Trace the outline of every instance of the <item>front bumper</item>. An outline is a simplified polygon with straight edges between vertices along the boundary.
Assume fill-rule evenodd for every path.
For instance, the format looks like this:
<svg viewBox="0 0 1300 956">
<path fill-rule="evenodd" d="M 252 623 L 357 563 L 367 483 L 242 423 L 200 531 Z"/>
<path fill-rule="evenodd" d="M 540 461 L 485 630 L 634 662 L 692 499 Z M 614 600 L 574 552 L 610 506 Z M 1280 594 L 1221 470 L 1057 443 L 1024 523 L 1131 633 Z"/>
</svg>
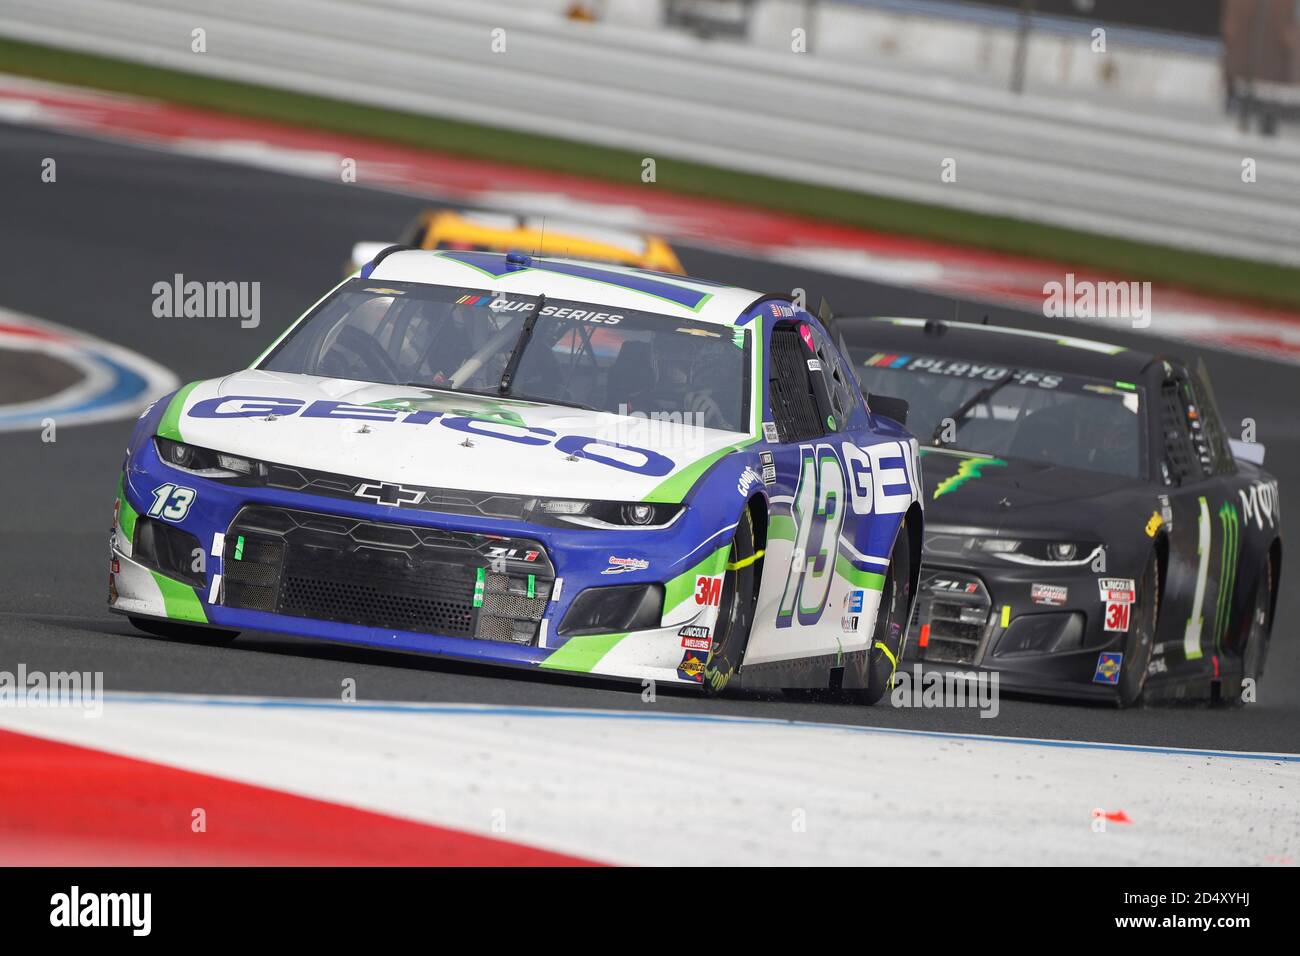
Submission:
<svg viewBox="0 0 1300 956">
<path fill-rule="evenodd" d="M 1000 687 L 1011 691 L 1077 698 L 1115 700 L 1127 632 L 1105 631 L 1097 575 L 1088 567 L 1061 569 L 1012 565 L 946 566 L 924 563 L 916 606 L 910 626 L 903 660 L 931 669 L 950 672 L 998 673 Z"/>
<path fill-rule="evenodd" d="M 160 461 L 151 440 L 135 446 L 123 472 L 111 537 L 109 607 L 119 613 L 236 630 L 270 631 L 343 643 L 512 665 L 677 683 L 699 683 L 708 649 L 700 649 L 700 634 L 712 634 L 719 608 L 696 600 L 701 581 L 721 580 L 734 527 L 690 508 L 668 528 L 645 531 L 549 527 L 517 520 L 412 509 L 278 488 L 238 486 L 178 470 Z M 563 635 L 558 630 L 575 598 L 588 588 L 661 583 L 665 602 L 656 626 L 622 633 Z M 169 485 L 184 486 L 191 498 L 181 517 L 166 517 L 157 492 Z"/>
</svg>

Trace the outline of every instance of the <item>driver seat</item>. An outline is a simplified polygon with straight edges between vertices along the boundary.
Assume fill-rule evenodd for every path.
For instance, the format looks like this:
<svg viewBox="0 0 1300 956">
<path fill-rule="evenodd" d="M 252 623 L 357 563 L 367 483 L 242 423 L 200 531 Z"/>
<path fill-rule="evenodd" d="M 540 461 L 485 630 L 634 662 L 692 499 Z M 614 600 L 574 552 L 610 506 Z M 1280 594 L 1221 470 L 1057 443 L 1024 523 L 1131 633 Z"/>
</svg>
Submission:
<svg viewBox="0 0 1300 956">
<path fill-rule="evenodd" d="M 620 405 L 628 405 L 631 411 L 630 397 L 653 388 L 657 382 L 652 362 L 651 343 L 639 341 L 626 341 L 621 346 L 617 357 L 607 370 L 606 385 L 606 410 L 617 412 Z"/>
</svg>

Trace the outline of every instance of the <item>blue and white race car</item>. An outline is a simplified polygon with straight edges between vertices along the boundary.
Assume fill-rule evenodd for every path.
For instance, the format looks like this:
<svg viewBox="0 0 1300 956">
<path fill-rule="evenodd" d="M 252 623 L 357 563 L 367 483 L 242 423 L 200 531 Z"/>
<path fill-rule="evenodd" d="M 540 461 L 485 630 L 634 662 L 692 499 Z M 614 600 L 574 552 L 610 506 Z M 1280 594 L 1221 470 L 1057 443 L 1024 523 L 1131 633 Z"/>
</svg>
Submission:
<svg viewBox="0 0 1300 956">
<path fill-rule="evenodd" d="M 917 586 L 922 528 L 917 443 L 898 423 L 869 411 L 842 351 L 823 325 L 787 299 L 671 275 L 521 255 L 390 247 L 319 301 L 245 371 L 186 386 L 145 412 L 135 428 L 123 470 L 111 536 L 110 606 L 146 632 L 219 641 L 245 630 L 282 632 L 338 642 L 521 666 L 702 686 L 710 694 L 728 687 L 832 687 L 875 701 L 891 678 Z"/>
</svg>

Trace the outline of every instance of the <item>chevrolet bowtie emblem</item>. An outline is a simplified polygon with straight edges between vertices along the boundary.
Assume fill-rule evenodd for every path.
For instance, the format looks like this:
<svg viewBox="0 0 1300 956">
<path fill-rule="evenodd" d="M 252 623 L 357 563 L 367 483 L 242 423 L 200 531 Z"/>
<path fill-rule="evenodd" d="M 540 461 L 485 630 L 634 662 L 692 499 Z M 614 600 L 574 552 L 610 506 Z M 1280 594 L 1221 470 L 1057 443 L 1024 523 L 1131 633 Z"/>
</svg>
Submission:
<svg viewBox="0 0 1300 956">
<path fill-rule="evenodd" d="M 384 482 L 385 483 L 364 483 L 358 487 L 355 493 L 356 497 L 369 499 L 384 505 L 394 506 L 419 504 L 423 500 L 424 492 L 416 489 L 408 489 L 403 486 Z"/>
</svg>

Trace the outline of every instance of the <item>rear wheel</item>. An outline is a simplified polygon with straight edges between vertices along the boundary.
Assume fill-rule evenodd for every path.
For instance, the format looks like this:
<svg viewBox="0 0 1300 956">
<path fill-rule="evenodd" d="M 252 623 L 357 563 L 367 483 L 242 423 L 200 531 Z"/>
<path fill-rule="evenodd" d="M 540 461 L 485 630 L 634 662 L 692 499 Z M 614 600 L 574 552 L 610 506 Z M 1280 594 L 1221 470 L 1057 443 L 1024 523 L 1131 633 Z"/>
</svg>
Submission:
<svg viewBox="0 0 1300 956">
<path fill-rule="evenodd" d="M 228 644 L 238 637 L 240 632 L 184 624 L 176 622 L 133 616 L 128 616 L 130 623 L 139 630 L 152 635 L 182 642 L 218 646 Z"/>
<path fill-rule="evenodd" d="M 1124 707 L 1134 706 L 1141 699 L 1152 657 L 1158 620 L 1160 589 L 1159 565 L 1157 556 L 1153 551 L 1137 588 L 1128 636 L 1125 642 L 1119 684 L 1119 706 Z"/>
<path fill-rule="evenodd" d="M 911 605 L 911 570 L 910 537 L 905 519 L 897 535 L 883 586 L 870 646 L 867 651 L 866 687 L 853 697 L 860 702 L 870 705 L 879 701 L 891 687 L 898 662 L 901 656 L 908 622 L 906 616 Z"/>
<path fill-rule="evenodd" d="M 1265 669 L 1271 633 L 1273 597 L 1272 563 L 1266 555 L 1256 579 L 1256 587 L 1242 657 L 1242 678 L 1228 699 L 1235 703 L 1243 703 L 1248 685 L 1254 691 Z"/>
<path fill-rule="evenodd" d="M 751 513 L 747 507 L 743 512 L 731 544 L 721 595 L 719 613 L 703 674 L 702 686 L 706 694 L 714 696 L 723 692 L 740 668 L 752 625 L 757 587 L 757 554 Z"/>
</svg>

